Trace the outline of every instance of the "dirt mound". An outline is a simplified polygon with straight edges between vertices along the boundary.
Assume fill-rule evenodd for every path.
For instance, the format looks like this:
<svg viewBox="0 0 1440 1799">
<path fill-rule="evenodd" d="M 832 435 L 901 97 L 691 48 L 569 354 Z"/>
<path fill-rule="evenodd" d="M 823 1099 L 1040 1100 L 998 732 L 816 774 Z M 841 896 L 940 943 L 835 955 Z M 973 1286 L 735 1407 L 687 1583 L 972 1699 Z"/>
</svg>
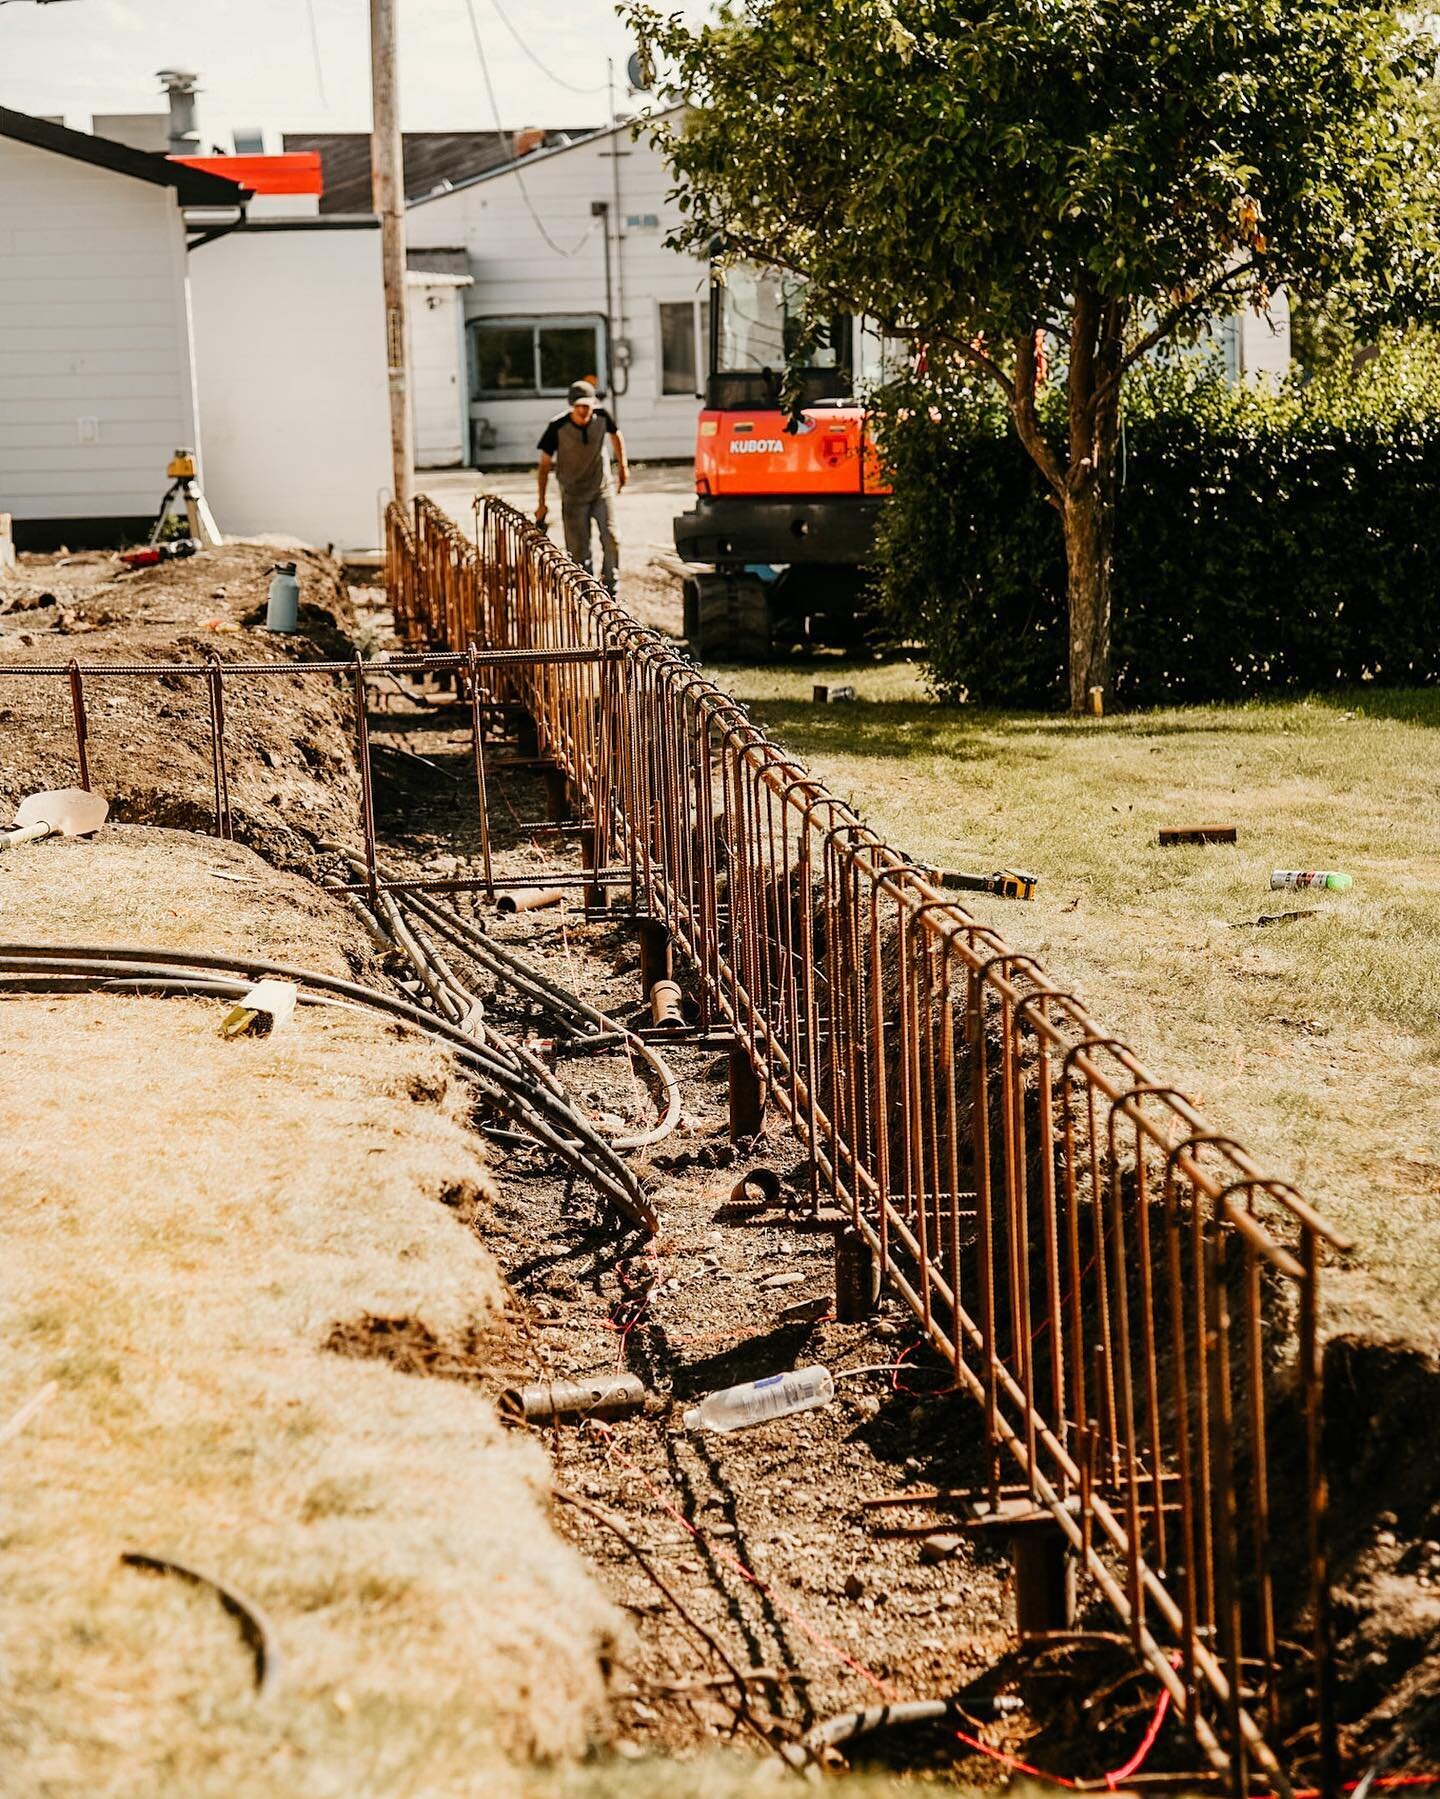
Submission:
<svg viewBox="0 0 1440 1799">
<path fill-rule="evenodd" d="M 1440 1361 L 1408 1345 L 1342 1335 L 1326 1344 L 1326 1460 L 1331 1482 L 1336 1626 L 1342 1712 L 1357 1764 L 1380 1751 L 1406 1728 L 1415 1730 L 1414 1754 L 1396 1764 L 1433 1767 L 1440 1748 L 1440 1712 L 1434 1704 L 1440 1667 Z"/>
<path fill-rule="evenodd" d="M 6 672 L 15 668 L 105 663 L 345 660 L 354 656 L 353 615 L 334 560 L 314 552 L 295 552 L 303 595 L 300 632 L 285 637 L 263 630 L 264 605 L 274 550 L 237 542 L 145 570 L 127 571 L 114 556 L 23 557 L 19 577 L 0 584 L 0 725 L 6 748 L 0 767 L 0 814 L 7 816 L 26 792 L 76 783 L 78 762 L 70 683 L 63 674 L 29 678 Z M 354 759 L 353 680 L 347 675 L 226 679 L 223 690 L 223 737 L 231 831 L 277 866 L 310 870 L 317 838 L 358 836 L 359 788 Z M 91 783 L 111 799 L 114 819 L 184 830 L 217 831 L 211 683 L 202 676 L 171 674 L 153 678 L 85 676 L 83 690 Z"/>
<path fill-rule="evenodd" d="M 447 1372 L 507 1332 L 503 1284 L 468 1219 L 492 1201 L 466 1084 L 443 1051 L 352 1010 L 305 1006 L 266 1039 L 221 1039 L 225 1000 L 93 993 L 0 998 L 0 1129 L 8 1148 L 0 1174 L 0 1421 L 47 1387 L 52 1394 L 5 1453 L 6 1597 L 0 1622 L 0 1790 L 20 1795 L 515 1791 L 507 1757 L 574 1754 L 608 1731 L 607 1675 L 621 1621 L 544 1514 L 548 1469 L 538 1446 L 504 1429 L 474 1381 L 402 1379 L 403 1356 L 348 1359 L 322 1351 L 327 1320 L 402 1321 L 413 1360 Z M 86 842 L 40 843 L 0 859 L 5 937 L 235 949 L 332 970 L 364 969 L 370 946 L 347 912 L 297 876 L 277 875 L 241 845 L 121 824 Z M 282 1690 L 258 1706 L 248 1656 L 214 1598 L 178 1583 L 138 1580 L 118 1559 L 131 1550 L 201 1566 L 252 1595 L 271 1618 L 285 1670 Z"/>
<path fill-rule="evenodd" d="M 477 1383 L 483 1380 L 492 1366 L 499 1336 L 492 1319 L 488 1324 L 468 1323 L 451 1332 L 439 1334 L 422 1320 L 408 1316 L 379 1316 L 366 1312 L 353 1319 L 336 1321 L 325 1336 L 322 1347 L 332 1353 L 362 1359 L 380 1360 L 404 1374 Z"/>
</svg>

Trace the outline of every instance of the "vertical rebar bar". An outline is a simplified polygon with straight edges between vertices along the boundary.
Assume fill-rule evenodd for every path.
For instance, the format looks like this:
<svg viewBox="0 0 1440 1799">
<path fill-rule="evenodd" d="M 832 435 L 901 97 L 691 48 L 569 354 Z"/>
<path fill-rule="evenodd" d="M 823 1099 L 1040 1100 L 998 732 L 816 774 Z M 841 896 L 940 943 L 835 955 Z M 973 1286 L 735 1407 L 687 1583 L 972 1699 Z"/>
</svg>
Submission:
<svg viewBox="0 0 1440 1799">
<path fill-rule="evenodd" d="M 373 784 L 369 741 L 367 700 L 363 657 L 356 652 L 353 675 L 357 752 L 361 781 L 361 819 L 366 861 L 368 893 L 372 910 L 376 905 L 378 882 Z"/>
<path fill-rule="evenodd" d="M 494 898 L 494 887 L 489 822 L 484 730 L 480 692 L 479 666 L 476 646 L 472 640 L 468 650 L 468 677 L 471 714 L 472 754 L 475 773 L 482 865 L 487 897 Z"/>
<path fill-rule="evenodd" d="M 82 677 L 78 661 L 72 658 L 68 665 L 68 673 L 78 769 L 79 786 L 88 792 L 91 786 L 88 757 L 88 722 Z"/>
<path fill-rule="evenodd" d="M 228 788 L 228 771 L 224 745 L 225 723 L 222 668 L 218 657 L 212 652 L 207 658 L 208 666 L 207 682 L 210 706 L 212 765 L 215 799 L 216 835 L 227 840 L 233 837 Z"/>
</svg>

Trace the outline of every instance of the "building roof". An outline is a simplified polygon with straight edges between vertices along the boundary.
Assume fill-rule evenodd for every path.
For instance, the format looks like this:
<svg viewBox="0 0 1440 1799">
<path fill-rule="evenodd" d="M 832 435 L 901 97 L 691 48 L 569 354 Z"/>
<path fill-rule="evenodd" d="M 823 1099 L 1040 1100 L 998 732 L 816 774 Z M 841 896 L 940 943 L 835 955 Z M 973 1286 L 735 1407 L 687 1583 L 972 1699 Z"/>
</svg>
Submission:
<svg viewBox="0 0 1440 1799">
<path fill-rule="evenodd" d="M 408 271 L 416 273 L 439 273 L 469 277 L 469 257 L 467 249 L 462 246 L 450 247 L 407 247 L 406 255 Z"/>
<path fill-rule="evenodd" d="M 243 184 L 257 194 L 289 196 L 319 196 L 322 192 L 322 168 L 319 153 L 309 153 L 188 156 L 174 158 L 190 167 L 203 170 Z"/>
<path fill-rule="evenodd" d="M 403 137 L 404 182 L 406 199 L 412 201 L 466 181 L 483 171 L 511 163 L 515 133 L 489 130 L 465 132 L 404 132 Z M 286 133 L 282 136 L 285 151 L 319 151 L 325 178 L 320 211 L 365 211 L 372 206 L 369 133 Z M 541 140 L 547 146 L 591 134 L 591 127 L 577 127 L 572 131 L 545 127 Z"/>
<path fill-rule="evenodd" d="M 234 207 L 251 197 L 249 189 L 238 183 L 150 152 L 136 150 L 117 142 L 79 131 L 0 106 L 0 136 L 151 184 L 173 188 L 183 206 L 210 207 Z"/>
<path fill-rule="evenodd" d="M 464 179 L 451 179 L 445 186 L 411 197 L 407 173 L 407 200 L 411 206 L 440 198 L 453 191 L 470 187 L 516 170 L 526 170 L 536 163 L 581 147 L 602 137 L 631 131 L 640 120 L 623 119 L 617 123 L 545 145 L 522 157 L 513 157 L 478 171 Z M 681 109 L 683 103 L 677 103 L 648 116 L 659 119 Z"/>
</svg>

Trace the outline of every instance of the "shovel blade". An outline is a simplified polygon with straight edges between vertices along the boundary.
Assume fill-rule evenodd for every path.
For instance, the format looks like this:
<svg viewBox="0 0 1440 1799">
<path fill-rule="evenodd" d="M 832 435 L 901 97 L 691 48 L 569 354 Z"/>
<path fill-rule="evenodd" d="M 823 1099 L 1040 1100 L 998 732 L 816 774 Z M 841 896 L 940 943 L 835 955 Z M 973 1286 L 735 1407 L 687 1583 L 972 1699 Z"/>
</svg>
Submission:
<svg viewBox="0 0 1440 1799">
<path fill-rule="evenodd" d="M 110 802 L 103 796 L 76 787 L 33 794 L 22 801 L 16 811 L 16 824 L 23 827 L 41 823 L 48 825 L 51 834 L 59 834 L 67 837 L 88 835 L 99 829 L 107 817 Z"/>
</svg>

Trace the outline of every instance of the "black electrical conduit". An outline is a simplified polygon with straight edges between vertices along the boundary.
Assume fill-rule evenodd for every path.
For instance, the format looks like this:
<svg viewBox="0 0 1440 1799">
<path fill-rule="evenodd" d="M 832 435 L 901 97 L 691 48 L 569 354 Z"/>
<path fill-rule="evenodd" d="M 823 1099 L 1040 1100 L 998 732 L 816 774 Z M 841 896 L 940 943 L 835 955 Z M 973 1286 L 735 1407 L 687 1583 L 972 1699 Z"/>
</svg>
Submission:
<svg viewBox="0 0 1440 1799">
<path fill-rule="evenodd" d="M 515 1072 L 528 1076 L 579 1117 L 583 1117 L 559 1081 L 527 1047 L 485 1026 L 478 997 L 463 986 L 438 951 L 407 926 L 391 896 L 382 892 L 375 897 L 380 916 L 367 915 L 383 939 L 388 932 L 388 948 L 402 950 L 443 1017 L 507 1062 Z"/>
<path fill-rule="evenodd" d="M 379 1006 L 442 1042 L 472 1071 L 491 1102 L 519 1123 L 529 1135 L 576 1167 L 626 1216 L 653 1233 L 653 1210 L 632 1172 L 568 1105 L 547 1093 L 536 1094 L 531 1082 L 500 1066 L 470 1038 L 463 1047 L 455 1044 L 450 1025 L 388 996 L 360 988 L 361 999 L 323 994 L 301 996 L 358 1009 Z M 251 981 L 197 973 L 192 966 L 120 959 L 140 952 L 122 950 L 91 961 L 44 959 L 37 962 L 0 953 L 0 980 L 29 991 L 109 990 L 124 987 L 155 992 L 191 994 L 205 992 L 233 998 L 243 995 Z M 278 965 L 248 961 L 243 965 L 299 982 L 333 979 Z"/>
<path fill-rule="evenodd" d="M 658 1227 L 658 1216 L 640 1181 L 611 1144 L 597 1134 L 574 1109 L 528 1075 L 522 1075 L 485 1045 L 445 1018 L 429 1014 L 408 1001 L 339 977 L 238 952 L 229 955 L 127 946 L 0 944 L 0 984 L 32 990 L 44 982 L 63 992 L 117 985 L 167 992 L 204 991 L 237 997 L 257 978 L 278 978 L 360 1008 L 388 1014 L 450 1049 L 479 1080 L 491 1100 L 541 1142 L 572 1164 L 629 1220 L 652 1235 Z M 233 978 L 238 970 L 250 978 L 242 981 Z"/>
<path fill-rule="evenodd" d="M 437 906 L 428 897 L 403 895 L 415 914 L 462 952 L 487 966 L 496 978 L 524 992 L 528 983 L 531 997 L 569 1029 L 571 1045 L 624 1048 L 630 1056 L 640 1059 L 650 1070 L 663 1100 L 661 1116 L 655 1125 L 644 1131 L 617 1136 L 611 1140 L 617 1149 L 632 1149 L 650 1146 L 664 1139 L 675 1127 L 682 1113 L 681 1083 L 657 1050 L 627 1027 L 550 981 L 513 952 L 498 946 L 452 911 Z M 593 1028 L 581 1029 L 578 1020 Z"/>
<path fill-rule="evenodd" d="M 473 1005 L 475 996 L 452 978 L 429 946 L 417 945 L 413 932 L 407 932 L 398 911 L 401 906 L 495 976 L 556 1017 L 580 1046 L 592 1038 L 612 1039 L 648 1066 L 663 1097 L 662 1116 L 651 1129 L 610 1139 L 617 1150 L 651 1146 L 667 1137 L 680 1119 L 682 1103 L 681 1084 L 657 1050 L 625 1026 L 556 983 L 518 953 L 502 945 L 427 894 L 399 889 L 375 894 L 383 916 L 378 921 L 355 893 L 345 895 L 372 933 L 388 928 L 417 969 L 417 974 L 440 1007 L 437 986 L 450 985 L 456 999 Z M 351 851 L 330 841 L 317 846 L 341 855 L 357 873 L 367 873 L 366 864 Z M 532 1070 L 539 1065 L 520 1046 L 508 1044 Z M 498 1049 L 506 1040 L 487 1030 L 483 1038 Z M 395 873 L 377 863 L 377 874 L 388 881 L 396 878 Z M 415 950 L 428 951 L 429 967 L 423 968 Z M 564 1094 L 557 1082 L 552 1090 Z"/>
<path fill-rule="evenodd" d="M 975 1713 L 992 1716 L 1022 1709 L 1022 1701 L 1017 1697 L 1001 1696 L 967 1703 L 954 1698 L 945 1698 L 892 1703 L 849 1711 L 831 1718 L 813 1727 L 803 1738 L 804 1747 L 812 1751 L 828 1747 L 836 1747 L 877 1731 L 957 1718 L 973 1725 L 978 1723 Z"/>
<path fill-rule="evenodd" d="M 233 999 L 243 996 L 252 984 L 251 979 L 210 976 L 160 964 L 147 965 L 144 973 L 122 972 L 140 965 L 109 961 L 95 964 L 45 963 L 40 971 L 11 974 L 8 984 L 28 992 L 133 991 L 190 996 L 207 994 Z M 603 1141 L 577 1142 L 577 1131 L 584 1132 L 584 1122 L 567 1106 L 537 1108 L 522 1094 L 506 1091 L 491 1078 L 494 1070 L 478 1055 L 455 1049 L 456 1058 L 469 1068 L 490 1102 L 521 1125 L 527 1135 L 572 1164 L 629 1217 L 630 1198 L 623 1190 L 619 1191 L 586 1151 L 607 1148 Z M 300 994 L 301 1001 L 361 1011 L 365 1006 L 328 994 Z M 559 1128 L 543 1114 L 560 1111 Z M 0 957 L 0 983 L 5 979 L 5 963 Z M 634 1218 L 644 1228 L 650 1228 L 641 1217 Z"/>
</svg>

